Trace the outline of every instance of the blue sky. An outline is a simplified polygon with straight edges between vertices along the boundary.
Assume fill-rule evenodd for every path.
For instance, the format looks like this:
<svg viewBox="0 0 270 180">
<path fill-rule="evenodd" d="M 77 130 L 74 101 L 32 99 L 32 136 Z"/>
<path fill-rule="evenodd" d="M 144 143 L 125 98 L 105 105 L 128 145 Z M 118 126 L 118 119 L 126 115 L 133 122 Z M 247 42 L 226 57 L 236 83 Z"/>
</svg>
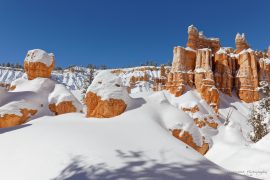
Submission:
<svg viewBox="0 0 270 180">
<path fill-rule="evenodd" d="M 98 65 L 105 64 L 111 67 L 129 66 L 138 65 L 148 60 L 153 60 L 159 63 L 166 63 L 172 59 L 172 51 L 173 47 L 178 45 L 185 46 L 187 38 L 187 27 L 192 23 L 205 33 L 206 37 L 220 37 L 222 46 L 234 46 L 234 40 L 236 32 L 245 32 L 247 37 L 248 41 L 254 49 L 266 49 L 270 44 L 270 0 L 196 0 L 198 1 L 182 0 L 42 0 L 0 0 L 0 63 L 9 61 L 22 63 L 26 54 L 27 50 L 38 48 L 54 53 L 56 58 L 56 65 L 64 67 L 73 64 L 79 65 L 94 64 Z"/>
</svg>

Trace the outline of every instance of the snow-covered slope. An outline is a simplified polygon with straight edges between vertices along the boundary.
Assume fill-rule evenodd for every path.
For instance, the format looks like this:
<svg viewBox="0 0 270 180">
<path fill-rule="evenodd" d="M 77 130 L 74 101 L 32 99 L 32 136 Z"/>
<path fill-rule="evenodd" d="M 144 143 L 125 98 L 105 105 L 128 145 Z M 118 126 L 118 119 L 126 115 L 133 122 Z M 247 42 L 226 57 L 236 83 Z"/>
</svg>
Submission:
<svg viewBox="0 0 270 180">
<path fill-rule="evenodd" d="M 8 84 L 9 84 L 16 79 L 17 79 L 23 76 L 23 70 L 21 69 L 17 69 L 9 68 L 5 67 L 5 68 L 0 66 L 0 85 L 1 83 Z"/>
<path fill-rule="evenodd" d="M 69 69 L 53 71 L 52 74 L 52 79 L 55 80 L 60 83 L 65 85 L 68 89 L 73 90 L 79 90 L 83 88 L 84 88 L 86 81 L 88 81 L 90 76 L 90 71 L 88 68 L 76 66 L 70 69 Z M 128 86 L 130 81 L 131 76 L 138 77 L 143 77 L 145 73 L 146 73 L 149 79 L 149 82 L 138 82 L 137 87 L 131 91 L 138 92 L 151 91 L 149 86 L 152 86 L 154 77 L 155 78 L 159 78 L 160 76 L 159 67 L 149 66 L 144 66 L 140 67 L 129 68 L 117 69 L 110 69 L 110 71 L 120 71 L 122 72 L 116 74 L 122 79 L 124 85 Z M 24 74 L 23 69 L 12 68 L 2 67 L 0 65 L 0 84 L 2 83 L 7 84 L 11 84 L 11 82 L 21 77 L 26 77 Z M 98 73 L 103 70 L 95 70 L 94 75 L 98 74 Z M 170 67 L 165 67 L 168 68 Z"/>
<path fill-rule="evenodd" d="M 55 117 L 47 112 L 43 112 L 44 118 L 37 114 L 38 119 L 33 119 L 26 124 L 12 128 L 0 129 L 0 141 L 3 145 L 0 155 L 0 169 L 1 167 L 0 179 L 13 179 L 19 176 L 23 179 L 65 179 L 71 176 L 75 179 L 87 177 L 91 179 L 116 179 L 123 178 L 138 179 L 142 177 L 153 179 L 197 179 L 201 177 L 208 179 L 237 179 L 236 176 L 210 162 L 211 161 L 231 171 L 259 178 L 270 178 L 269 137 L 267 136 L 256 144 L 250 142 L 248 135 L 251 129 L 248 120 L 251 104 L 241 102 L 234 93 L 231 97 L 220 93 L 220 107 L 217 115 L 195 90 L 189 89 L 181 96 L 177 98 L 164 91 L 158 92 L 152 92 L 151 87 L 155 78 L 160 78 L 159 69 L 142 69 L 140 67 L 121 69 L 112 69 L 127 86 L 132 76 L 141 77 L 147 74 L 149 81 L 138 81 L 131 92 L 131 96 L 139 99 L 123 114 L 114 118 L 106 119 L 84 118 L 84 114 L 68 114 Z M 90 75 L 89 69 L 79 67 L 74 70 L 53 71 L 52 78 L 68 87 L 81 100 L 82 95 L 80 91 L 84 86 Z M 169 129 L 173 127 L 179 127 L 190 130 L 194 138 L 195 143 L 199 146 L 202 135 L 211 147 L 204 157 L 171 135 Z M 34 98 L 37 103 L 41 97 L 37 94 L 33 95 L 29 94 L 29 87 L 43 88 L 37 84 L 21 86 L 18 82 L 23 80 L 16 80 L 18 91 L 24 91 L 18 96 L 12 96 L 15 92 L 8 92 L 0 86 L 0 106 L 7 104 L 10 100 Z M 9 84 L 16 79 L 25 75 L 22 70 L 6 69 L 0 69 L 0 82 Z M 202 119 L 211 116 L 213 121 L 218 123 L 218 129 L 200 128 L 192 128 L 195 118 Z M 194 107 L 196 105 L 200 108 L 198 113 L 183 112 L 181 108 Z M 14 169 L 18 169 L 18 173 L 11 173 Z M 95 75 L 101 71 L 96 70 Z M 49 85 L 43 89 L 51 87 Z"/>
<path fill-rule="evenodd" d="M 72 113 L 53 117 L 47 116 L 33 120 L 23 125 L 6 129 L 1 129 L 0 142 L 1 142 L 0 165 L 1 172 L 0 179 L 68 179 L 144 179 L 200 179 L 203 177 L 205 179 L 250 179 L 247 177 L 243 177 L 227 171 L 219 167 L 202 156 L 194 150 L 169 134 L 168 128 L 176 123 L 180 123 L 193 120 L 187 114 L 182 111 L 177 109 L 170 104 L 162 92 L 158 92 L 148 97 L 136 99 L 137 103 L 130 109 L 122 115 L 112 118 L 105 119 L 85 118 L 83 114 Z"/>
<path fill-rule="evenodd" d="M 89 75 L 88 71 L 78 71 L 72 72 L 69 70 L 65 70 L 61 71 L 53 71 L 52 74 L 52 79 L 55 80 L 60 83 L 64 84 L 68 89 L 73 90 L 78 90 L 82 88 L 85 82 L 89 77 Z M 11 84 L 11 82 L 19 78 L 23 77 L 27 78 L 26 77 L 22 69 L 9 68 L 5 67 L 0 67 L 0 85 L 1 83 L 6 84 Z"/>
</svg>

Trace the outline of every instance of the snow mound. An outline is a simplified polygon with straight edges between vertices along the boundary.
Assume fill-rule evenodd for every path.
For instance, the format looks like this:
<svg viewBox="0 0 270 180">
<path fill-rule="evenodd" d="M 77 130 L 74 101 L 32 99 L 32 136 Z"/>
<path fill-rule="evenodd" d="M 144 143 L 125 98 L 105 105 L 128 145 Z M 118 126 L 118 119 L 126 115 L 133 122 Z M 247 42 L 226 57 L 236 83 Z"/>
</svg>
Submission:
<svg viewBox="0 0 270 180">
<path fill-rule="evenodd" d="M 6 93 L 6 88 L 0 86 L 0 94 L 4 93 L 5 91 Z"/>
<path fill-rule="evenodd" d="M 101 120 L 97 118 L 89 119 L 78 113 L 73 113 L 50 117 L 46 116 L 27 123 L 20 127 L 1 130 L 0 142 L 5 145 L 1 147 L 0 159 L 1 179 L 81 179 L 195 179 L 199 179 L 203 177 L 209 180 L 216 179 L 249 179 L 249 178 L 229 172 L 209 161 L 198 153 L 171 135 L 168 128 L 177 123 L 184 124 L 193 120 L 185 113 L 172 106 L 162 92 L 158 92 L 144 99 L 145 103 L 116 117 Z"/>
<path fill-rule="evenodd" d="M 53 104 L 57 105 L 62 102 L 67 101 L 71 101 L 72 103 L 75 107 L 78 113 L 79 112 L 83 109 L 83 108 L 82 104 L 76 99 L 72 93 L 68 90 L 67 89 L 64 85 L 60 84 L 55 84 L 54 90 L 51 92 L 48 98 L 49 104 Z"/>
<path fill-rule="evenodd" d="M 121 78 L 113 74 L 108 70 L 109 71 L 102 71 L 98 73 L 98 74 L 94 79 L 90 86 L 88 87 L 87 92 L 87 93 L 90 92 L 97 94 L 96 95 L 101 97 L 101 100 L 109 100 L 110 98 L 115 99 L 120 99 L 127 103 L 128 101 L 129 103 L 130 99 L 127 89 L 127 87 L 123 86 Z"/>
<path fill-rule="evenodd" d="M 2 117 L 6 114 L 13 114 L 18 116 L 22 116 L 23 114 L 21 112 L 22 109 L 35 110 L 39 109 L 37 104 L 24 100 L 20 100 L 22 101 L 14 101 L 9 103 L 5 105 L 0 107 L 0 117 Z"/>
<path fill-rule="evenodd" d="M 29 50 L 26 56 L 25 61 L 26 62 L 39 62 L 44 64 L 48 67 L 50 67 L 52 64 L 54 60 L 54 54 L 52 53 L 47 53 L 46 51 L 39 49 L 32 49 L 34 50 Z"/>
</svg>

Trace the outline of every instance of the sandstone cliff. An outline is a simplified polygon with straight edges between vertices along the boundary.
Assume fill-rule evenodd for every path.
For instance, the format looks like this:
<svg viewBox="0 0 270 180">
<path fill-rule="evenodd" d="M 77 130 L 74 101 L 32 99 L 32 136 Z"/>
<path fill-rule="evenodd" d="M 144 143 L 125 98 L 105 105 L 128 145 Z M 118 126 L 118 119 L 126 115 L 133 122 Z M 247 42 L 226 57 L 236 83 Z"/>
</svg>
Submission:
<svg viewBox="0 0 270 180">
<path fill-rule="evenodd" d="M 270 47 L 268 50 L 268 55 L 267 55 L 261 51 L 253 51 L 247 42 L 246 35 L 237 33 L 235 40 L 236 49 L 230 48 L 222 48 L 218 38 L 206 38 L 201 31 L 200 33 L 197 28 L 192 25 L 188 27 L 188 33 L 187 48 L 181 47 L 179 46 L 174 48 L 173 53 L 173 59 L 171 71 L 167 76 L 166 89 L 176 96 L 181 96 L 186 90 L 187 84 L 191 87 L 195 85 L 196 88 L 203 98 L 216 110 L 218 109 L 219 99 L 219 90 L 225 94 L 232 95 L 234 89 L 240 99 L 246 102 L 253 102 L 259 100 L 260 96 L 256 89 L 257 89 L 259 80 L 264 80 L 270 82 Z"/>
<path fill-rule="evenodd" d="M 216 54 L 215 52 L 214 61 L 214 78 L 216 87 L 221 91 L 226 94 L 231 95 L 232 94 L 233 82 L 233 72 L 235 65 L 234 66 L 235 60 L 230 57 L 225 50 L 221 48 Z"/>
<path fill-rule="evenodd" d="M 196 50 L 197 49 L 206 48 L 210 48 L 214 53 L 218 51 L 220 47 L 220 40 L 217 38 L 206 38 L 203 33 L 204 32 L 199 32 L 197 28 L 194 26 L 192 25 L 188 27 L 188 39 L 187 44 L 186 46 Z"/>
<path fill-rule="evenodd" d="M 254 51 L 250 49 L 246 50 L 244 50 L 239 54 L 239 58 L 237 60 L 237 64 L 239 68 L 235 78 L 235 84 L 237 93 L 240 99 L 246 102 L 253 102 L 259 100 L 259 92 L 256 90 L 258 86 L 258 76 L 257 63 L 257 59 Z"/>
</svg>

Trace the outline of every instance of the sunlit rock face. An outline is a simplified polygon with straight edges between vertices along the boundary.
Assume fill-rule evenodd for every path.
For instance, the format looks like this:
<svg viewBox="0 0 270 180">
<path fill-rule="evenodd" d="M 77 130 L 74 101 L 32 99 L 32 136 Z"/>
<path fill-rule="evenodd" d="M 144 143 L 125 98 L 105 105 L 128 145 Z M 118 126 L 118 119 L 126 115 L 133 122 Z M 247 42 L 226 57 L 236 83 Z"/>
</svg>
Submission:
<svg viewBox="0 0 270 180">
<path fill-rule="evenodd" d="M 244 33 L 240 34 L 238 32 L 235 38 L 236 49 L 235 52 L 237 54 L 241 52 L 241 51 L 249 48 L 249 45 L 248 44 Z"/>
<path fill-rule="evenodd" d="M 49 94 L 48 99 L 48 106 L 51 112 L 52 112 L 56 115 L 57 115 L 74 112 L 82 112 L 83 107 L 82 105 L 76 98 L 64 85 L 60 84 L 55 84 L 54 90 Z"/>
<path fill-rule="evenodd" d="M 52 53 L 48 53 L 43 50 L 39 49 L 29 50 L 24 61 L 24 68 L 29 80 L 31 80 L 37 78 L 37 77 L 48 78 L 51 76 L 51 72 L 54 68 L 55 60 L 54 61 L 54 56 Z"/>
<path fill-rule="evenodd" d="M 235 78 L 235 85 L 238 97 L 242 100 L 249 103 L 249 102 L 253 102 L 259 100 L 259 94 L 256 89 L 258 86 L 258 78 L 257 63 L 257 59 L 254 51 L 250 49 L 243 51 L 239 54 L 239 56 L 237 60 L 237 64 L 239 68 Z"/>
<path fill-rule="evenodd" d="M 209 48 L 213 51 L 213 53 L 217 52 L 219 50 L 220 46 L 220 40 L 217 38 L 208 38 L 204 36 L 203 32 L 199 32 L 197 28 L 194 26 L 192 25 L 188 27 L 188 40 L 186 46 L 196 50 L 196 49 Z"/>
<path fill-rule="evenodd" d="M 87 107 L 87 112 L 86 116 L 88 117 L 107 118 L 113 117 L 121 114 L 126 110 L 128 103 L 132 100 L 129 96 L 127 87 L 124 87 L 122 84 L 121 78 L 115 75 L 108 71 L 103 71 L 98 74 L 95 78 L 92 83 L 89 87 L 87 91 L 85 99 L 85 103 Z"/>
<path fill-rule="evenodd" d="M 172 131 L 172 135 L 183 142 L 187 144 L 197 151 L 201 154 L 203 155 L 207 153 L 206 152 L 209 150 L 209 146 L 208 143 L 204 142 L 204 140 L 202 137 L 202 142 L 203 142 L 201 146 L 199 146 L 194 142 L 194 138 L 193 137 L 191 133 L 190 135 L 190 133 L 186 131 L 182 132 L 181 131 L 180 129 L 173 129 Z"/>
<path fill-rule="evenodd" d="M 0 111 L 0 128 L 6 128 L 11 127 L 25 123 L 29 118 L 37 113 L 37 110 L 33 109 L 32 109 L 22 108 L 24 109 L 20 109 L 20 114 L 5 113 L 1 113 L 1 108 Z"/>
<path fill-rule="evenodd" d="M 195 67 L 196 53 L 196 51 L 190 48 L 184 48 L 179 46 L 174 48 L 173 53 L 173 61 L 171 71 L 169 75 L 168 76 L 168 81 L 166 86 L 169 91 L 177 96 L 178 96 L 182 95 L 185 91 L 185 85 L 188 85 L 192 87 L 194 83 L 194 75 L 193 71 Z"/>
<path fill-rule="evenodd" d="M 211 49 L 205 49 L 198 49 L 197 52 L 196 64 L 195 73 L 195 86 L 198 91 L 201 95 L 203 99 L 205 99 L 207 103 L 208 103 L 216 110 L 218 109 L 219 99 L 219 94 L 218 90 L 215 86 L 214 75 L 213 77 L 212 66 L 212 53 Z"/>
<path fill-rule="evenodd" d="M 215 86 L 222 92 L 226 94 L 230 95 L 232 94 L 233 82 L 233 71 L 235 67 L 235 60 L 230 57 L 225 50 L 220 49 L 216 54 L 215 52 L 214 61 L 214 74 Z"/>
<path fill-rule="evenodd" d="M 259 81 L 265 81 L 270 82 L 270 46 L 268 49 L 268 53 L 264 53 L 260 51 L 260 52 L 257 51 L 255 52 L 257 57 L 259 60 Z"/>
</svg>

